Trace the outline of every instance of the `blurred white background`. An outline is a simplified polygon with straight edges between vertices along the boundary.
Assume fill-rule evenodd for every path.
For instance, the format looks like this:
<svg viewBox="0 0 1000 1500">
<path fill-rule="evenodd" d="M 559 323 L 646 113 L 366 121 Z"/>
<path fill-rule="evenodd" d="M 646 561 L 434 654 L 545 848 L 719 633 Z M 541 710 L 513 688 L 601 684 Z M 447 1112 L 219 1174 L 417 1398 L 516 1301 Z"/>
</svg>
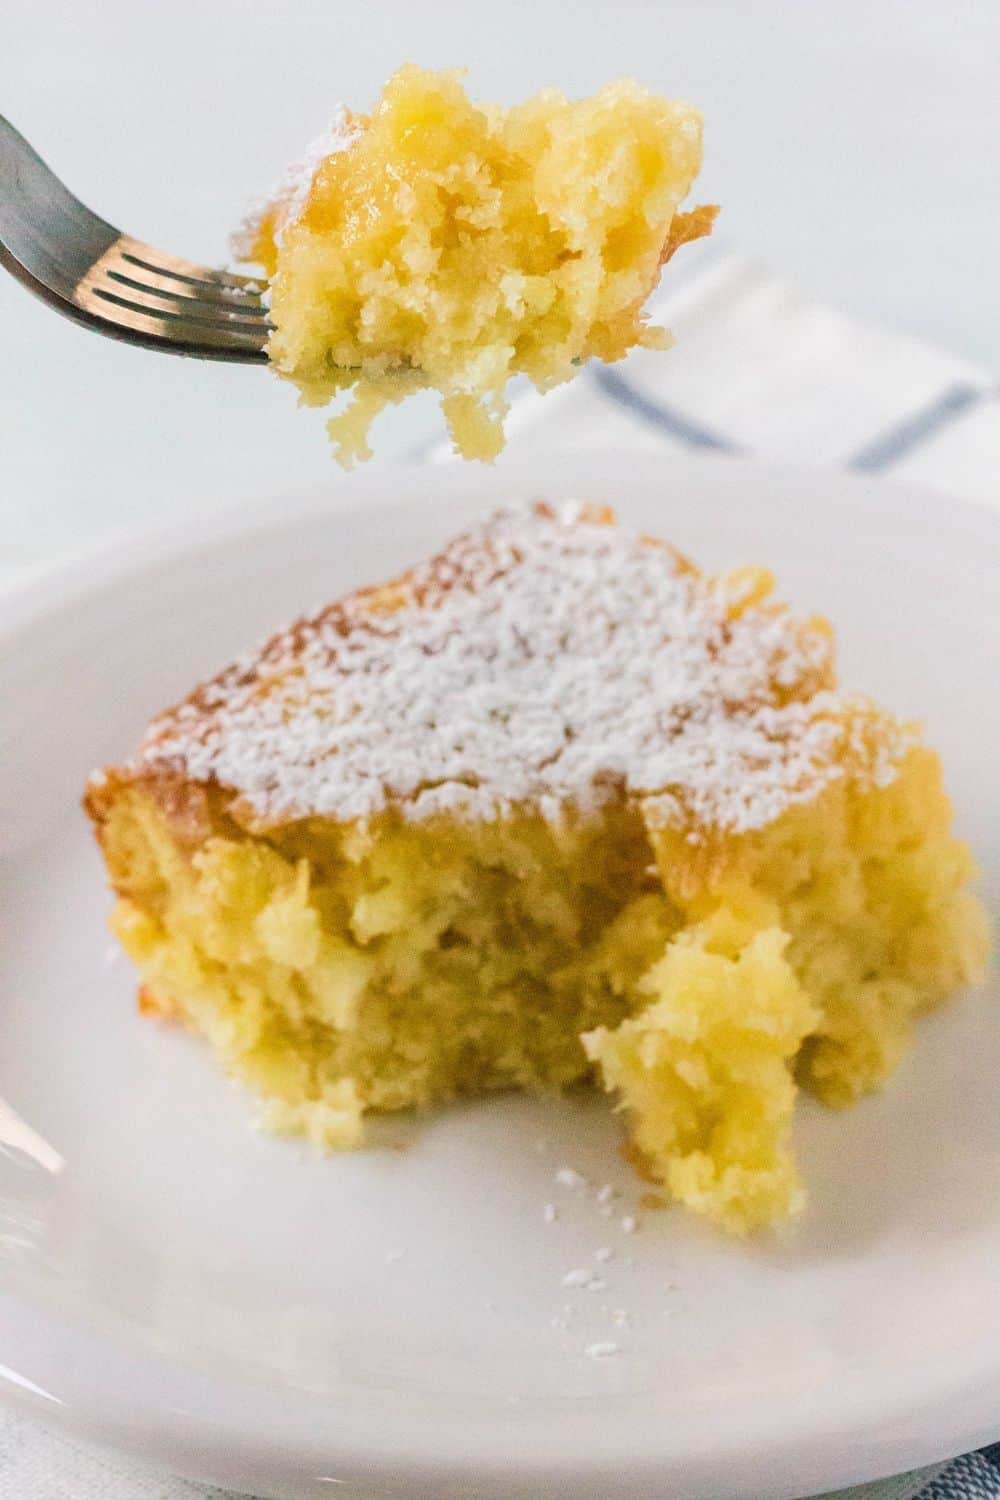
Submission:
<svg viewBox="0 0 1000 1500">
<path fill-rule="evenodd" d="M 0 15 L 0 108 L 87 203 L 129 232 L 190 257 L 217 263 L 244 208 L 325 123 L 337 98 L 366 108 L 386 75 L 404 59 L 433 67 L 466 64 L 473 94 L 508 102 L 549 83 L 580 93 L 622 73 L 701 106 L 706 116 L 706 163 L 698 195 L 725 205 L 719 232 L 815 296 L 1000 366 L 996 276 L 1000 258 L 997 145 L 1000 140 L 1000 5 L 991 0 L 563 0 L 508 0 L 488 6 L 471 0 L 129 0 L 3 0 Z M 293 392 L 258 369 L 196 364 L 125 348 L 77 330 L 0 276 L 0 577 L 134 528 L 315 483 L 345 483 L 329 458 L 320 415 L 296 411 Z M 404 454 L 438 426 L 432 403 L 423 400 L 385 417 L 376 437 L 381 454 Z"/>
</svg>

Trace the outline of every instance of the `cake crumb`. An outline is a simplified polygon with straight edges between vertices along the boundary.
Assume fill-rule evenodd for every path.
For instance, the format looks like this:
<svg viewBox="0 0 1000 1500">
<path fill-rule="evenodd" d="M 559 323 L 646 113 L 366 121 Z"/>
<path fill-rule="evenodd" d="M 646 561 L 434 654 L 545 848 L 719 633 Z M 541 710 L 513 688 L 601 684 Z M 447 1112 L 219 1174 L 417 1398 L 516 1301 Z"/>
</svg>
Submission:
<svg viewBox="0 0 1000 1500">
<path fill-rule="evenodd" d="M 587 1179 L 580 1173 L 571 1167 L 559 1167 L 555 1174 L 555 1181 L 561 1186 L 573 1189 L 584 1188 L 587 1184 Z"/>
<path fill-rule="evenodd" d="M 609 1204 L 615 1195 L 615 1191 L 610 1184 L 604 1184 L 598 1191 L 596 1195 L 596 1200 L 599 1205 L 604 1205 Z"/>
<path fill-rule="evenodd" d="M 594 1257 L 598 1262 L 605 1263 L 613 1258 L 614 1253 L 612 1247 L 603 1246 L 594 1251 Z"/>
<path fill-rule="evenodd" d="M 586 1346 L 586 1353 L 589 1358 L 598 1359 L 615 1356 L 620 1352 L 620 1346 L 612 1341 L 595 1341 Z"/>
<path fill-rule="evenodd" d="M 562 1279 L 562 1285 L 566 1287 L 580 1287 L 592 1292 L 606 1291 L 607 1282 L 588 1268 L 577 1268 L 566 1273 Z"/>
<path fill-rule="evenodd" d="M 638 1222 L 635 1216 L 631 1214 L 625 1214 L 621 1220 L 621 1228 L 624 1234 L 632 1234 L 638 1229 Z"/>
<path fill-rule="evenodd" d="M 548 1202 L 543 1206 L 543 1218 L 546 1223 L 550 1224 L 556 1221 L 558 1217 L 558 1211 L 554 1203 Z"/>
</svg>

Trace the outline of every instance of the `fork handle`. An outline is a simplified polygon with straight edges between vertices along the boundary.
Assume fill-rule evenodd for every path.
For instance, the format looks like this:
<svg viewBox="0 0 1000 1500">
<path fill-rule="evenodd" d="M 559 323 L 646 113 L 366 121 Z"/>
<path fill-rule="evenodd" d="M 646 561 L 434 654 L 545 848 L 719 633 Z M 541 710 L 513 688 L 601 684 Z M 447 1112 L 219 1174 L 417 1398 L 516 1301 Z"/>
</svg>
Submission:
<svg viewBox="0 0 1000 1500">
<path fill-rule="evenodd" d="M 64 301 L 71 301 L 75 287 L 83 275 L 120 237 L 120 231 L 93 213 L 74 196 L 10 122 L 0 114 L 0 263 L 33 292 L 66 312 Z M 61 226 L 58 234 L 51 233 L 53 224 Z M 38 226 L 49 226 L 43 237 Z"/>
</svg>

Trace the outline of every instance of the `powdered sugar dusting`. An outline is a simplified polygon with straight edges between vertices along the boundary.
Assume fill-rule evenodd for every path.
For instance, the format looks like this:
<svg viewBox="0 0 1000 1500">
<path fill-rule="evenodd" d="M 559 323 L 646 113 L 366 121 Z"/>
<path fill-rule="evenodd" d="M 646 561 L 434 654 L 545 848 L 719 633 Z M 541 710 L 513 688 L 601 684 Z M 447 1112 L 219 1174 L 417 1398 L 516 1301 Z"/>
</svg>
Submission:
<svg viewBox="0 0 1000 1500">
<path fill-rule="evenodd" d="M 360 592 L 275 636 L 260 652 L 239 661 L 151 726 L 140 750 L 136 770 L 177 774 L 230 789 L 258 827 L 312 814 L 361 821 L 394 807 L 413 820 L 443 813 L 491 819 L 528 804 L 552 820 L 622 797 L 641 799 L 652 822 L 683 827 L 693 839 L 710 827 L 736 832 L 762 826 L 845 771 L 879 780 L 891 778 L 906 736 L 866 701 L 833 691 L 829 635 L 766 602 L 734 610 L 731 596 L 666 548 L 618 527 L 591 510 L 538 507 L 501 511 L 389 587 Z"/>
<path fill-rule="evenodd" d="M 230 239 L 231 253 L 238 262 L 253 260 L 253 253 L 263 220 L 273 213 L 275 221 L 274 238 L 279 245 L 287 227 L 299 217 L 304 209 L 315 174 L 325 158 L 345 149 L 358 137 L 359 129 L 351 123 L 351 118 L 344 105 L 338 105 L 330 125 L 308 145 L 301 158 L 289 165 L 267 198 L 254 205 Z"/>
</svg>

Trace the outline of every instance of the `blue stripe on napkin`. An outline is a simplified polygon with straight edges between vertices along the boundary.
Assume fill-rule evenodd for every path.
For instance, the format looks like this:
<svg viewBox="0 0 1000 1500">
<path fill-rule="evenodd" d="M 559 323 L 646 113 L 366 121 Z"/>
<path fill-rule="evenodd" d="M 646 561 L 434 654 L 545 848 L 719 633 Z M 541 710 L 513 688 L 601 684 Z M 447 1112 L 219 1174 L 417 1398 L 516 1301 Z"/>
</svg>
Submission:
<svg viewBox="0 0 1000 1500">
<path fill-rule="evenodd" d="M 649 426 L 686 443 L 692 447 L 734 453 L 740 451 L 735 443 L 723 436 L 691 420 L 661 400 L 653 401 L 638 391 L 620 374 L 609 366 L 596 364 L 591 372 L 592 378 L 601 391 Z"/>
<path fill-rule="evenodd" d="M 849 468 L 866 472 L 883 470 L 938 434 L 941 430 L 984 398 L 986 393 L 982 388 L 963 383 L 949 386 L 940 396 L 910 417 L 878 436 L 847 462 Z"/>
</svg>

